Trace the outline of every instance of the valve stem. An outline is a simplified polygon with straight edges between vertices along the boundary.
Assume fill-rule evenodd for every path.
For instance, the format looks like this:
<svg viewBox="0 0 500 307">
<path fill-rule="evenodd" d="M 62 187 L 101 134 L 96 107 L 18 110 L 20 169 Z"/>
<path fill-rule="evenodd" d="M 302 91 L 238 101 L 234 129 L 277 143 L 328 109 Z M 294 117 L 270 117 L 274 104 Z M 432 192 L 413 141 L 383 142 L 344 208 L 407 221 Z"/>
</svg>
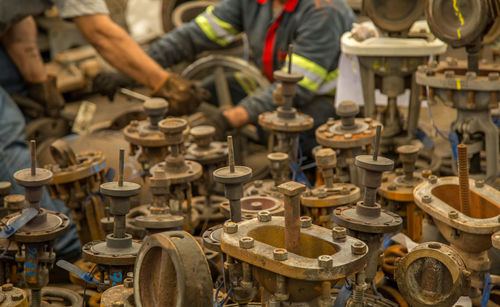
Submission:
<svg viewBox="0 0 500 307">
<path fill-rule="evenodd" d="M 36 142 L 35 140 L 31 140 L 30 143 L 30 152 L 31 172 L 31 176 L 36 176 Z"/>
</svg>

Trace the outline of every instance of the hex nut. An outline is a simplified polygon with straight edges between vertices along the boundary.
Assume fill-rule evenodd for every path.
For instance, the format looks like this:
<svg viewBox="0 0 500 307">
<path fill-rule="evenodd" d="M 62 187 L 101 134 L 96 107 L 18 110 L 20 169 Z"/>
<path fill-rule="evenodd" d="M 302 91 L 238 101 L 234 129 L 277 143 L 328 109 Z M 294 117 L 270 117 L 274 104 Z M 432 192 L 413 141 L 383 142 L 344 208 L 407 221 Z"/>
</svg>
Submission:
<svg viewBox="0 0 500 307">
<path fill-rule="evenodd" d="M 429 182 L 432 184 L 436 184 L 438 180 L 438 177 L 434 175 L 432 175 L 428 177 Z"/>
<path fill-rule="evenodd" d="M 250 237 L 241 237 L 239 241 L 239 245 L 241 248 L 248 249 L 253 248 L 254 244 L 254 239 Z"/>
<path fill-rule="evenodd" d="M 351 250 L 354 255 L 362 255 L 366 253 L 367 251 L 367 246 L 365 243 L 361 242 L 356 242 L 351 245 Z"/>
<path fill-rule="evenodd" d="M 288 253 L 286 249 L 280 248 L 276 248 L 278 249 L 274 249 L 273 254 L 274 261 L 275 260 L 280 261 L 284 261 L 288 259 Z"/>
<path fill-rule="evenodd" d="M 24 297 L 23 293 L 14 293 L 11 297 L 12 301 L 21 301 Z"/>
<path fill-rule="evenodd" d="M 132 288 L 133 286 L 133 279 L 128 277 L 126 278 L 125 278 L 123 283 L 125 288 Z"/>
<path fill-rule="evenodd" d="M 301 216 L 300 218 L 301 228 L 307 228 L 312 226 L 312 218 L 308 216 Z"/>
<path fill-rule="evenodd" d="M 396 185 L 392 185 L 394 184 L 388 186 L 388 190 L 393 191 L 395 191 L 397 189 Z"/>
<path fill-rule="evenodd" d="M 259 188 L 263 186 L 263 181 L 261 180 L 255 180 L 254 182 L 254 186 L 257 188 Z"/>
<path fill-rule="evenodd" d="M 491 81 L 496 81 L 500 79 L 500 74 L 497 72 L 490 72 L 488 75 L 488 80 Z"/>
<path fill-rule="evenodd" d="M 319 267 L 324 268 L 331 268 L 333 265 L 333 259 L 331 256 L 327 255 L 322 255 L 318 257 L 318 263 Z"/>
<path fill-rule="evenodd" d="M 424 195 L 422 198 L 422 200 L 424 203 L 428 203 L 427 204 L 432 202 L 432 196 L 428 195 Z"/>
<path fill-rule="evenodd" d="M 428 169 L 424 169 L 426 170 L 422 170 L 421 173 L 422 177 L 425 178 L 430 178 L 428 177 L 432 176 L 432 170 Z"/>
<path fill-rule="evenodd" d="M 475 183 L 475 187 L 479 188 L 483 188 L 485 184 L 485 181 L 481 179 L 480 180 L 476 180 Z"/>
<path fill-rule="evenodd" d="M 116 301 L 112 303 L 112 307 L 124 307 L 125 305 L 123 301 Z"/>
<path fill-rule="evenodd" d="M 332 237 L 334 241 L 339 242 L 345 242 L 347 237 L 347 232 L 346 228 L 337 226 L 338 227 L 333 227 L 332 232 Z"/>
<path fill-rule="evenodd" d="M 257 215 L 257 218 L 259 222 L 268 222 L 272 220 L 272 216 L 270 212 L 266 210 L 261 210 L 263 211 L 259 211 Z"/>
<path fill-rule="evenodd" d="M 2 285 L 2 291 L 7 292 L 12 290 L 13 289 L 13 285 L 9 283 L 7 284 Z"/>
<path fill-rule="evenodd" d="M 448 216 L 451 219 L 455 219 L 459 217 L 459 215 L 457 211 L 455 210 L 451 210 L 453 211 L 449 211 Z"/>
<path fill-rule="evenodd" d="M 344 133 L 344 138 L 347 139 L 352 139 L 352 137 L 353 137 L 351 133 L 346 133 L 345 135 Z"/>
<path fill-rule="evenodd" d="M 229 234 L 233 234 L 237 232 L 238 230 L 238 224 L 231 221 L 226 221 L 228 222 L 224 223 L 223 228 L 224 232 Z"/>
<path fill-rule="evenodd" d="M 318 190 L 317 197 L 320 198 L 326 198 L 327 196 L 327 190 L 324 188 L 319 188 Z"/>
</svg>

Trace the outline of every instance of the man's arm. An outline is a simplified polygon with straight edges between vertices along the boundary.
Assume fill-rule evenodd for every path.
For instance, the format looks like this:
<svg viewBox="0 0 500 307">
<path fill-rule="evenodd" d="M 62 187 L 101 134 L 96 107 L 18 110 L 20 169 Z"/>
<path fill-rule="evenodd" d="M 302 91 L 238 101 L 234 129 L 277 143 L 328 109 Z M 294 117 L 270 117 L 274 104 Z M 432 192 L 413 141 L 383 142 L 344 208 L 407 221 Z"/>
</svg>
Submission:
<svg viewBox="0 0 500 307">
<path fill-rule="evenodd" d="M 140 48 L 124 30 L 114 23 L 107 15 L 101 14 L 89 15 L 72 18 L 73 20 L 86 39 L 94 46 L 101 56 L 113 66 L 125 74 L 139 82 L 153 89 L 164 83 L 165 80 L 170 74 L 165 71 Z"/>
<path fill-rule="evenodd" d="M 31 16 L 22 20 L 9 28 L 9 29 L 1 38 L 1 42 L 12 60 L 19 70 L 25 81 L 32 83 L 41 83 L 47 80 L 47 75 L 44 66 L 37 43 L 37 28 L 34 20 Z"/>
</svg>

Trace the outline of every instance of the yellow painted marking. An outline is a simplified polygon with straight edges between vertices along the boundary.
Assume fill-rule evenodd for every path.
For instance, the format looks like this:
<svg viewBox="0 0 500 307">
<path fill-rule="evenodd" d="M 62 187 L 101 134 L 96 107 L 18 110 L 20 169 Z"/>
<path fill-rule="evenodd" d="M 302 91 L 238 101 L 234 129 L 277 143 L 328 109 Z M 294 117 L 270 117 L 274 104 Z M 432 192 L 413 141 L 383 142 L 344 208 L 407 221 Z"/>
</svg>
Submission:
<svg viewBox="0 0 500 307">
<path fill-rule="evenodd" d="M 456 79 L 456 84 L 457 90 L 461 90 L 461 80 L 460 79 Z"/>
<path fill-rule="evenodd" d="M 464 19 L 459 7 L 458 8 L 457 1 L 458 0 L 453 0 L 453 7 L 455 11 L 455 15 L 459 18 L 460 23 L 460 27 L 457 30 L 457 35 L 460 40 L 461 37 L 461 29 L 463 26 L 465 22 L 464 23 Z"/>
</svg>

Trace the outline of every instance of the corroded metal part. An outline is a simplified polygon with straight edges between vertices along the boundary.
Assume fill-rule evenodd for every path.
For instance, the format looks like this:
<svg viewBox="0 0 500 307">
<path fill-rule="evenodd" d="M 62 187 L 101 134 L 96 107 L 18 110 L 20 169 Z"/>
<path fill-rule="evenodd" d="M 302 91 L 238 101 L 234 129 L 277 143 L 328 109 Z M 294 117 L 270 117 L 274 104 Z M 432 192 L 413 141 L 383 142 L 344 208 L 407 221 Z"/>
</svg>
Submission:
<svg viewBox="0 0 500 307">
<path fill-rule="evenodd" d="M 248 183 L 244 185 L 245 196 L 262 196 L 267 197 L 282 198 L 282 194 L 277 191 L 276 185 L 274 180 L 268 179 L 263 180 L 256 180 Z"/>
<path fill-rule="evenodd" d="M 134 295 L 133 280 L 130 278 L 128 276 L 123 285 L 118 285 L 110 288 L 103 292 L 100 301 L 100 307 L 135 307 Z"/>
<path fill-rule="evenodd" d="M 278 192 L 276 186 L 284 182 L 288 181 L 289 174 L 290 170 L 289 163 L 289 155 L 285 153 L 279 152 L 274 152 L 267 155 L 267 157 L 270 163 L 270 169 L 272 180 L 256 180 L 249 183 L 244 186 L 245 196 L 267 196 L 282 199 L 282 194 Z"/>
<path fill-rule="evenodd" d="M 284 132 L 299 132 L 311 129 L 314 125 L 314 119 L 308 115 L 301 113 L 297 112 L 294 118 L 290 119 L 286 119 L 280 118 L 276 112 L 266 112 L 259 115 L 259 125 L 263 128 L 267 130 L 279 131 Z"/>
<path fill-rule="evenodd" d="M 12 235 L 13 240 L 20 243 L 39 243 L 53 240 L 65 234 L 69 230 L 70 222 L 69 218 L 62 213 L 41 209 L 40 208 L 39 215 Z M 10 225 L 24 212 L 18 212 L 8 216 L 3 219 L 3 223 Z"/>
<path fill-rule="evenodd" d="M 7 283 L 2 285 L 0 289 L 0 306 L 5 307 L 28 307 L 28 296 L 24 289 L 14 287 L 11 283 Z"/>
<path fill-rule="evenodd" d="M 402 1 L 396 0 L 365 0 L 363 3 L 363 9 L 377 27 L 387 32 L 406 33 L 410 30 L 411 26 L 424 14 L 425 6 L 425 0 L 406 0 Z"/>
<path fill-rule="evenodd" d="M 355 118 L 355 129 L 349 130 L 342 128 L 342 121 L 340 120 L 335 121 L 331 120 L 317 128 L 315 133 L 317 142 L 323 146 L 338 149 L 345 149 L 365 146 L 373 143 L 376 135 L 375 127 L 381 123 L 370 118 L 360 119 L 362 118 Z"/>
<path fill-rule="evenodd" d="M 90 151 L 75 155 L 73 151 L 65 141 L 61 139 L 51 144 L 50 149 L 51 154 L 54 160 L 58 164 L 49 164 L 45 167 L 51 170 L 54 176 L 48 187 L 52 197 L 63 200 L 65 204 L 72 212 L 71 216 L 76 226 L 81 243 L 84 244 L 92 240 L 100 240 L 104 239 L 104 232 L 99 222 L 104 215 L 104 205 L 100 197 L 91 195 L 98 193 L 100 184 L 105 181 L 105 174 L 107 170 L 107 165 L 106 160 L 102 153 L 97 151 Z"/>
<path fill-rule="evenodd" d="M 126 248 L 112 248 L 107 246 L 106 241 L 93 241 L 86 244 L 82 247 L 82 254 L 84 259 L 91 262 L 96 263 L 103 265 L 116 266 L 126 266 L 133 265 L 135 262 L 137 254 L 141 246 L 141 242 L 133 239 L 131 246 Z M 125 238 L 130 238 L 132 241 L 132 237 L 129 235 Z"/>
<path fill-rule="evenodd" d="M 76 292 L 72 290 L 64 288 L 58 287 L 44 287 L 41 292 L 42 298 L 44 302 L 42 305 L 45 306 L 46 301 L 50 306 L 54 303 L 59 304 L 64 304 L 64 306 L 77 307 L 81 307 L 83 304 L 83 298 Z"/>
<path fill-rule="evenodd" d="M 165 136 L 158 128 L 158 122 L 163 118 L 166 113 L 168 106 L 167 102 L 161 98 L 152 98 L 144 102 L 144 110 L 148 116 L 148 120 L 140 121 L 132 121 L 124 130 L 125 139 L 132 144 L 143 147 L 164 147 L 168 145 Z"/>
<path fill-rule="evenodd" d="M 196 142 L 186 149 L 186 159 L 198 162 L 204 165 L 220 163 L 226 161 L 228 154 L 228 145 L 224 142 L 216 142 L 212 140 L 215 133 L 215 128 L 211 126 L 198 126 L 190 129 L 190 134 L 194 140 Z"/>
<path fill-rule="evenodd" d="M 396 261 L 396 278 L 399 290 L 406 300 L 411 306 L 420 307 L 430 306 L 445 307 L 452 306 L 461 296 L 469 294 L 470 284 L 470 272 L 467 271 L 464 262 L 460 256 L 452 247 L 436 242 L 427 242 L 419 245 L 404 257 Z"/>
<path fill-rule="evenodd" d="M 209 228 L 202 234 L 203 242 L 204 247 L 213 251 L 220 252 L 222 252 L 221 245 L 221 235 L 223 231 L 223 226 L 224 225 L 220 224 Z"/>
<path fill-rule="evenodd" d="M 500 198 L 500 192 L 489 185 L 476 185 L 474 180 L 469 179 L 472 206 L 471 207 L 471 216 L 467 216 L 459 211 L 458 177 L 448 177 L 434 178 L 431 180 L 422 183 L 415 188 L 414 193 L 415 202 L 423 211 L 431 216 L 436 223 L 442 233 L 448 241 L 463 250 L 485 250 L 491 247 L 491 235 L 500 229 L 500 204 L 498 201 Z M 459 231 L 458 236 L 448 231 L 442 231 L 446 228 L 451 228 Z M 474 241 L 474 245 L 469 243 Z"/>
<path fill-rule="evenodd" d="M 240 222 L 235 233 L 222 232 L 221 243 L 223 252 L 233 257 L 257 267 L 294 279 L 313 281 L 330 280 L 340 279 L 353 272 L 359 271 L 364 265 L 366 251 L 360 255 L 354 255 L 350 247 L 356 243 L 366 246 L 360 240 L 347 236 L 344 242 L 333 241 L 330 230 L 314 225 L 301 229 L 301 243 L 302 247 L 300 255 L 288 252 L 288 258 L 284 261 L 275 260 L 273 255 L 275 248 L 281 248 L 285 247 L 284 236 L 285 229 L 283 217 L 272 217 L 271 221 L 261 222 L 255 219 Z M 333 260 L 331 264 L 325 268 L 321 267 L 316 258 L 322 255 L 330 255 Z M 240 249 L 240 240 L 243 236 L 253 238 L 253 247 L 249 249 Z"/>
<path fill-rule="evenodd" d="M 249 196 L 241 198 L 241 210 L 243 219 L 248 219 L 255 218 L 260 211 L 264 210 L 268 211 L 271 215 L 275 215 L 282 216 L 284 213 L 284 204 L 282 199 L 278 199 L 273 197 L 263 196 Z M 226 218 L 229 218 L 230 214 L 230 209 L 229 202 L 225 201 L 220 204 L 220 208 Z"/>
<path fill-rule="evenodd" d="M 145 240 L 138 257 L 134 273 L 134 292 L 135 302 L 137 307 L 163 306 L 167 307 L 182 306 L 204 307 L 213 305 L 213 286 L 208 264 L 202 248 L 192 236 L 185 232 L 179 231 L 170 231 L 152 235 Z"/>
</svg>

